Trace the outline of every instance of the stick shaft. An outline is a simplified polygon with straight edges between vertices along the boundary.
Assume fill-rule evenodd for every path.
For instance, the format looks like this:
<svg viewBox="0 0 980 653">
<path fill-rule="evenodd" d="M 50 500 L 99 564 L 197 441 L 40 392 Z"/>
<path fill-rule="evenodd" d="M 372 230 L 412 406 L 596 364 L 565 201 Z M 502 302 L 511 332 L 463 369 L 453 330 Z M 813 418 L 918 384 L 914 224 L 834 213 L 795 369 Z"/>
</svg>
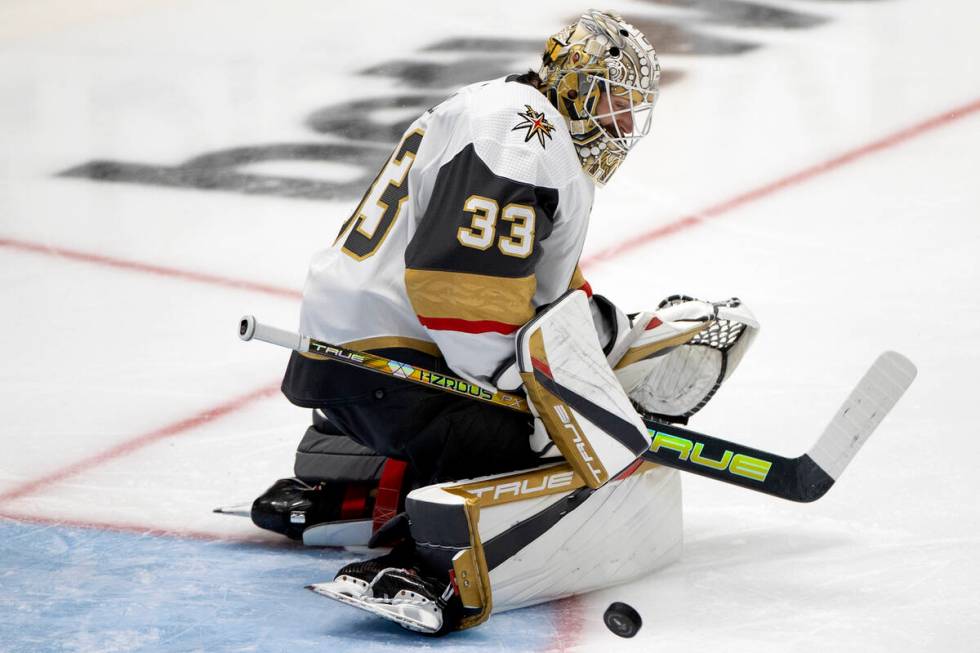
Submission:
<svg viewBox="0 0 980 653">
<path fill-rule="evenodd" d="M 492 392 L 475 384 L 451 375 L 446 375 L 374 354 L 354 350 L 324 342 L 313 338 L 259 323 L 250 315 L 241 320 L 240 337 L 244 340 L 256 339 L 288 348 L 316 359 L 333 361 L 402 379 L 411 382 L 520 412 L 530 412 L 526 400 L 521 396 L 498 391 Z"/>
</svg>

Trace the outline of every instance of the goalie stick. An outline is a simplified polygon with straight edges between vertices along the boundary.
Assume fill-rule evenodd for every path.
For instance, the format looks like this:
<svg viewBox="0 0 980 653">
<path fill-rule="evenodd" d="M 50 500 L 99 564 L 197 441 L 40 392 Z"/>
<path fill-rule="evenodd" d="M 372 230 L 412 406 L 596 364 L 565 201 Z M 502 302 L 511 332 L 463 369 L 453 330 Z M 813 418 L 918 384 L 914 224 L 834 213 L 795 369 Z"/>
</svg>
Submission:
<svg viewBox="0 0 980 653">
<path fill-rule="evenodd" d="M 244 316 L 240 322 L 239 335 L 242 340 L 248 341 L 254 339 L 291 349 L 313 358 L 344 363 L 408 381 L 522 412 L 530 412 L 525 397 L 498 391 L 491 392 L 477 385 L 455 377 L 438 373 L 383 357 L 334 345 L 292 332 L 258 323 L 253 316 Z"/>
<path fill-rule="evenodd" d="M 795 458 L 789 458 L 645 417 L 644 421 L 651 439 L 651 446 L 641 459 L 792 501 L 811 502 L 823 496 L 840 477 L 846 467 L 916 377 L 916 366 L 897 352 L 885 352 L 879 356 L 838 410 L 819 438 L 807 453 Z M 372 354 L 344 348 L 291 332 L 258 323 L 253 316 L 245 316 L 240 321 L 239 336 L 244 341 L 255 339 L 278 345 L 325 360 L 332 360 L 521 412 L 529 412 L 526 400 L 518 395 L 489 391 L 462 379 L 437 373 Z"/>
</svg>

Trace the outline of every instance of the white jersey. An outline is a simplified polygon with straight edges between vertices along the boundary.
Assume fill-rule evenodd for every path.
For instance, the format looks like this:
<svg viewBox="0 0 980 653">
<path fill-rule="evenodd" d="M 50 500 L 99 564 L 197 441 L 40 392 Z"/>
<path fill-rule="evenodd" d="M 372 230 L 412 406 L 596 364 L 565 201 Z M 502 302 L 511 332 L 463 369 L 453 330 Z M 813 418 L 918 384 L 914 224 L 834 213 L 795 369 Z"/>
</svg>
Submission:
<svg viewBox="0 0 980 653">
<path fill-rule="evenodd" d="M 466 87 L 414 121 L 330 249 L 315 254 L 304 289 L 300 325 L 302 332 L 320 340 L 362 350 L 407 348 L 442 356 L 454 372 L 486 387 L 496 386 L 496 376 L 515 359 L 514 333 L 535 315 L 536 309 L 554 301 L 570 287 L 588 287 L 577 270 L 592 204 L 594 185 L 582 170 L 564 119 L 539 91 L 528 85 L 503 78 Z"/>
</svg>

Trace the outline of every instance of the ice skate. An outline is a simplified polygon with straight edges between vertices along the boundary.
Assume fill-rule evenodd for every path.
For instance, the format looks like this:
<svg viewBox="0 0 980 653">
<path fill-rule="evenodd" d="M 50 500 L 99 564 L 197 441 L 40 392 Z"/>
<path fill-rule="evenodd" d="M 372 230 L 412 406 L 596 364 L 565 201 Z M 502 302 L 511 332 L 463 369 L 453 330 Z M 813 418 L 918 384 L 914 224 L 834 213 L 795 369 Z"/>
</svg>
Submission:
<svg viewBox="0 0 980 653">
<path fill-rule="evenodd" d="M 407 556 L 397 550 L 391 554 L 347 565 L 340 570 L 333 581 L 310 585 L 306 587 L 316 593 L 368 612 L 394 622 L 407 629 L 431 635 L 443 634 L 454 628 L 459 613 L 458 604 L 451 582 L 442 583 L 435 579 L 424 575 L 416 566 L 398 567 L 389 565 L 407 562 Z"/>
</svg>

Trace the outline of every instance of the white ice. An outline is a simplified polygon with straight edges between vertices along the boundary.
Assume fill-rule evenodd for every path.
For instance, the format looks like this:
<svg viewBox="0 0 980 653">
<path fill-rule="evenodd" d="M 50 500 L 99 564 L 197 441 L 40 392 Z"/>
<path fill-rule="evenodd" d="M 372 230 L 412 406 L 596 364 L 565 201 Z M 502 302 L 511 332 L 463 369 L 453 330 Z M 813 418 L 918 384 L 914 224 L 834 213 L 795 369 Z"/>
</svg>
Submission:
<svg viewBox="0 0 980 653">
<path fill-rule="evenodd" d="M 980 362 L 980 62 L 976 41 L 980 12 L 974 2 L 757 0 L 757 4 L 829 19 L 807 29 L 773 29 L 696 20 L 711 15 L 712 3 L 631 1 L 617 7 L 626 15 L 685 20 L 705 35 L 759 44 L 749 53 L 724 57 L 666 51 L 663 70 L 684 76 L 664 86 L 651 133 L 597 197 L 585 258 L 716 206 L 700 223 L 586 266 L 591 286 L 631 310 L 649 309 L 665 295 L 680 292 L 714 299 L 737 295 L 751 306 L 764 327 L 748 358 L 691 427 L 786 455 L 803 454 L 878 352 L 894 348 L 918 364 L 919 377 L 827 496 L 811 506 L 792 504 L 702 479 L 685 476 L 685 553 L 680 562 L 650 577 L 510 619 L 516 629 L 542 630 L 546 648 L 569 651 L 978 651 L 980 440 L 973 410 Z M 58 173 L 95 159 L 173 166 L 214 150 L 275 143 L 337 143 L 303 123 L 315 109 L 349 101 L 426 90 L 363 70 L 396 60 L 450 64 L 468 59 L 462 52 L 425 50 L 436 41 L 469 36 L 541 40 L 584 9 L 553 0 L 532 3 L 317 3 L 13 0 L 0 5 L 0 514 L 20 523 L 131 533 L 167 530 L 178 547 L 193 539 L 274 542 L 245 520 L 211 514 L 213 506 L 248 500 L 286 474 L 309 416 L 276 393 L 287 354 L 273 347 L 239 342 L 234 329 L 243 312 L 292 329 L 308 258 L 331 242 L 352 200 L 316 200 L 59 177 Z M 13 592 L 13 550 L 33 545 L 24 537 L 0 542 L 0 650 L 169 650 L 152 631 L 126 632 L 82 610 L 72 642 L 16 640 L 28 614 L 43 622 L 45 599 Z M 248 167 L 254 174 L 350 180 L 361 172 L 345 163 L 266 162 Z M 604 607 L 616 599 L 634 605 L 645 621 L 637 638 L 618 639 L 601 624 Z M 490 640 L 424 641 L 436 649 L 522 648 L 498 628 Z M 534 57 L 508 51 L 495 55 L 517 73 L 534 64 Z M 342 651 L 367 645 L 354 628 L 328 640 Z M 205 646 L 191 632 L 170 645 L 170 651 Z M 414 641 L 382 629 L 393 650 Z M 78 601 L 94 600 L 79 568 Z M 266 639 L 255 650 L 280 650 L 285 640 Z M 906 129 L 945 116 L 940 122 L 894 139 Z M 382 124 L 400 116 L 388 109 L 373 116 Z"/>
</svg>

